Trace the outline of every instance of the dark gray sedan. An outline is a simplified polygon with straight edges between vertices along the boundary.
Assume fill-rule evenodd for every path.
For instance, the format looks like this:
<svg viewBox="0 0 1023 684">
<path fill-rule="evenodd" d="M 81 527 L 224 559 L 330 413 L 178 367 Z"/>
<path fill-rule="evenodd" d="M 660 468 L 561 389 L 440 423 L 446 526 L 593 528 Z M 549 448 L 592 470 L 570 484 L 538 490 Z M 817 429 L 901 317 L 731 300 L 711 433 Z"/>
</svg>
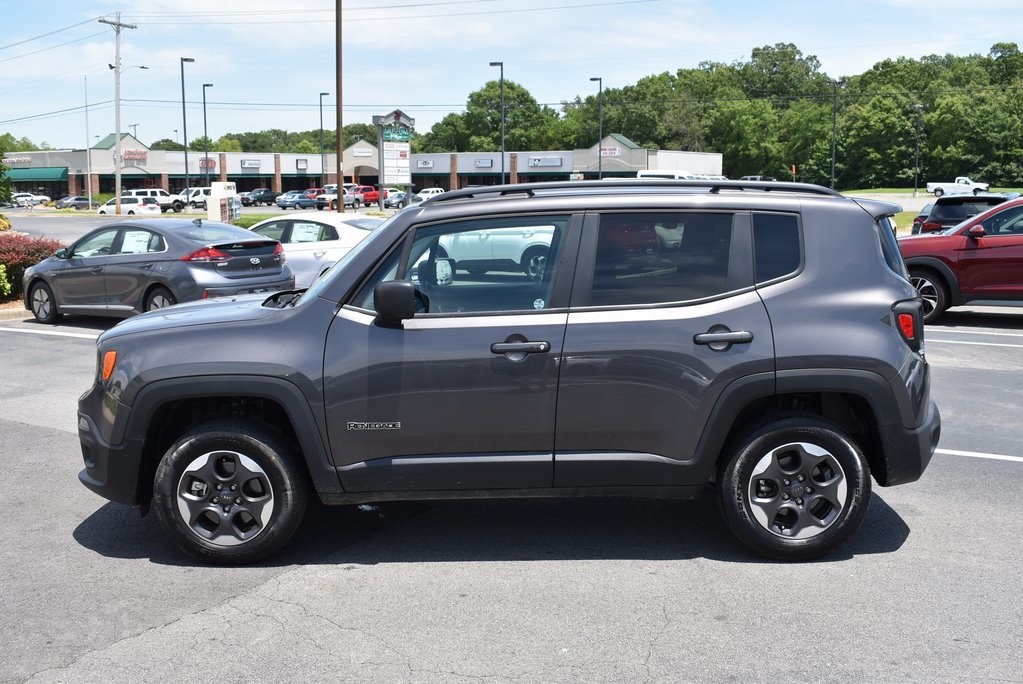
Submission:
<svg viewBox="0 0 1023 684">
<path fill-rule="evenodd" d="M 55 323 L 63 314 L 126 317 L 181 302 L 248 293 L 269 293 L 294 287 L 294 273 L 286 261 L 281 243 L 232 225 L 195 219 L 165 219 L 156 221 L 134 220 L 111 224 L 94 230 L 52 256 L 26 270 L 24 276 L 25 305 L 40 323 Z"/>
<path fill-rule="evenodd" d="M 63 209 L 67 208 L 77 210 L 86 210 L 97 209 L 100 205 L 100 203 L 85 196 L 69 196 L 59 199 L 54 206 L 58 209 Z"/>
</svg>

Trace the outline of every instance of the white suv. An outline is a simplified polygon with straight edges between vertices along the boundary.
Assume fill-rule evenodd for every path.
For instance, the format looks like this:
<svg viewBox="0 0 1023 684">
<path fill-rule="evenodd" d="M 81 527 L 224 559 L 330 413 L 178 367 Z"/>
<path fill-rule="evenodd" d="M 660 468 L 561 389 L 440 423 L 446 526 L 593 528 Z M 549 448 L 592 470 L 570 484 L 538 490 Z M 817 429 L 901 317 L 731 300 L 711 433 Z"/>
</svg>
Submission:
<svg viewBox="0 0 1023 684">
<path fill-rule="evenodd" d="M 176 198 L 181 201 L 183 205 L 193 208 L 198 208 L 207 209 L 207 199 L 211 192 L 211 187 L 195 187 L 193 188 L 185 188 Z"/>
</svg>

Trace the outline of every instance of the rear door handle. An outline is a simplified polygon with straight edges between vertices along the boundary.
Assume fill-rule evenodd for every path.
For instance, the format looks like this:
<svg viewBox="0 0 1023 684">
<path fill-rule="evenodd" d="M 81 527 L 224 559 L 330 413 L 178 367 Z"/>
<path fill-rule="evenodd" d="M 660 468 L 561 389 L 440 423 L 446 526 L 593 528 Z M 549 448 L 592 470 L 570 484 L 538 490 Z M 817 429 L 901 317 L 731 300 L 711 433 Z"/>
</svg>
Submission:
<svg viewBox="0 0 1023 684">
<path fill-rule="evenodd" d="M 724 351 L 730 348 L 734 344 L 750 344 L 753 340 L 753 334 L 748 331 L 732 331 L 724 326 L 713 326 L 708 332 L 704 333 L 696 334 L 693 339 L 695 344 L 704 345 L 715 351 Z"/>
</svg>

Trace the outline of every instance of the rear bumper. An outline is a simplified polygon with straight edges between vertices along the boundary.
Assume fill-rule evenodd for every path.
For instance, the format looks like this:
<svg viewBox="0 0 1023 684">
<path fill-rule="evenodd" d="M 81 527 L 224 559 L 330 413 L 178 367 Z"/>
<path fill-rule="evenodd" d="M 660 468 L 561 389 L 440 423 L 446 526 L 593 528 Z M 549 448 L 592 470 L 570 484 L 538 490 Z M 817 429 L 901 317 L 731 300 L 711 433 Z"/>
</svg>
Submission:
<svg viewBox="0 0 1023 684">
<path fill-rule="evenodd" d="M 919 479 L 928 465 L 939 442 L 941 429 L 940 413 L 937 406 L 933 401 L 929 401 L 926 415 L 922 424 L 917 429 L 906 429 L 900 424 L 888 424 L 882 426 L 885 453 L 889 455 L 886 461 L 887 471 L 883 477 L 878 477 L 878 483 L 883 486 L 892 486 L 915 481 Z"/>
</svg>

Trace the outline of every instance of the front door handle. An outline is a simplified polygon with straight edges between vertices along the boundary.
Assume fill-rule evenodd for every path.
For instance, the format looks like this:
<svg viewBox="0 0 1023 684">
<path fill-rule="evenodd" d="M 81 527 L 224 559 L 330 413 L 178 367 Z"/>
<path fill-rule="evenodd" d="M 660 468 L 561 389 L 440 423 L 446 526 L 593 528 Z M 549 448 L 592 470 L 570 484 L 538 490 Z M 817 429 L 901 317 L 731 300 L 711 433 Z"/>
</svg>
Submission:
<svg viewBox="0 0 1023 684">
<path fill-rule="evenodd" d="M 546 341 L 524 341 L 522 342 L 515 342 L 493 343 L 490 348 L 492 353 L 497 354 L 519 354 L 542 353 L 550 352 L 551 344 Z"/>
</svg>

